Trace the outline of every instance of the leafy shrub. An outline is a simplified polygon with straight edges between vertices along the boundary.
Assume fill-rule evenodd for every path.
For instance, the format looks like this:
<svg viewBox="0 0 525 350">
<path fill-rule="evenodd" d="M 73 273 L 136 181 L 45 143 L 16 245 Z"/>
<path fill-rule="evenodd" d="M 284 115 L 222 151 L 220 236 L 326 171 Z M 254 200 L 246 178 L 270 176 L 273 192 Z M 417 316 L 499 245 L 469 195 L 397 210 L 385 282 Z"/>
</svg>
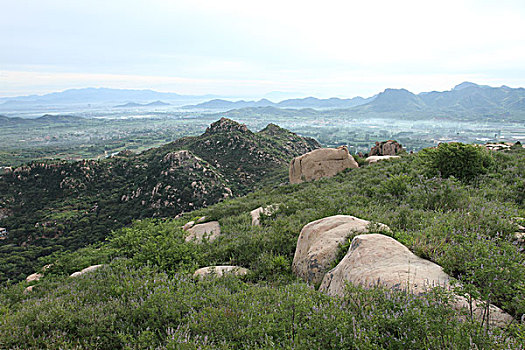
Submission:
<svg viewBox="0 0 525 350">
<path fill-rule="evenodd" d="M 411 185 L 412 179 L 411 177 L 405 174 L 396 174 L 390 176 L 386 181 L 382 182 L 381 186 L 381 190 L 384 194 L 389 195 L 395 198 L 399 198 L 403 196 L 409 189 Z"/>
<path fill-rule="evenodd" d="M 486 173 L 488 169 L 493 163 L 492 159 L 489 152 L 483 148 L 473 145 L 464 144 L 455 142 L 457 143 L 442 143 L 436 148 L 424 149 L 418 153 L 419 158 L 422 160 L 427 172 L 431 176 L 439 175 L 444 178 L 453 176 L 463 181 L 471 181 L 479 175 Z"/>
</svg>

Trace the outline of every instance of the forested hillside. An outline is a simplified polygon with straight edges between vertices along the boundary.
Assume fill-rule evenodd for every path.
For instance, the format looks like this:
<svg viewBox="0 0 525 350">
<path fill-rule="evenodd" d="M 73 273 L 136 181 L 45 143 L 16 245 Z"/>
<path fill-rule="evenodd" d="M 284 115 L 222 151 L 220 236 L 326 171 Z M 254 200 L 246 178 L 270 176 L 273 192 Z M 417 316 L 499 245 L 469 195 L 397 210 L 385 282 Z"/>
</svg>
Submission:
<svg viewBox="0 0 525 350">
<path fill-rule="evenodd" d="M 104 243 L 84 248 L 72 254 L 60 254 L 40 260 L 39 265 L 51 264 L 40 281 L 9 286 L 0 291 L 1 316 L 0 344 L 7 348 L 150 348 L 169 349 L 192 348 L 389 349 L 524 349 L 525 330 L 520 320 L 525 312 L 525 267 L 523 235 L 518 234 L 525 221 L 525 151 L 520 145 L 507 152 L 490 152 L 475 146 L 456 144 L 445 144 L 437 148 L 343 172 L 333 178 L 295 185 L 270 186 L 240 198 L 228 199 L 217 204 L 185 214 L 178 219 L 146 219 L 114 232 Z M 421 257 L 435 262 L 459 281 L 454 293 L 498 305 L 515 318 L 505 328 L 489 328 L 485 322 L 470 318 L 468 310 L 458 311 L 451 307 L 451 295 L 439 288 L 430 293 L 415 296 L 405 291 L 348 285 L 343 298 L 327 296 L 308 286 L 292 273 L 292 261 L 301 229 L 314 220 L 340 214 L 353 216 L 390 226 L 391 231 L 382 231 Z M 220 222 L 221 232 L 216 240 L 188 241 L 181 226 L 202 216 Z M 197 268 L 212 265 L 236 265 L 251 270 L 245 277 L 191 278 Z M 273 213 L 261 216 L 261 226 L 253 226 L 250 211 L 259 206 L 278 205 Z M 67 277 L 71 273 L 94 264 L 105 264 L 96 271 L 75 278 Z M 353 237 L 349 234 L 334 265 L 344 256 Z M 23 292 L 30 283 L 33 291 Z"/>
<path fill-rule="evenodd" d="M 8 169 L 0 177 L 0 225 L 9 231 L 7 239 L 0 241 L 0 281 L 22 279 L 35 268 L 36 259 L 54 252 L 67 250 L 72 251 L 89 244 L 104 240 L 108 233 L 127 224 L 136 219 L 156 217 L 170 217 L 215 203 L 227 197 L 243 195 L 265 183 L 285 181 L 289 159 L 320 146 L 315 140 L 301 137 L 271 124 L 259 133 L 250 132 L 245 126 L 227 119 L 222 119 L 210 126 L 204 135 L 196 137 L 187 137 L 161 147 L 152 149 L 140 154 L 122 152 L 110 158 L 98 161 L 86 160 L 77 162 L 55 161 L 34 162 L 12 169 Z"/>
</svg>

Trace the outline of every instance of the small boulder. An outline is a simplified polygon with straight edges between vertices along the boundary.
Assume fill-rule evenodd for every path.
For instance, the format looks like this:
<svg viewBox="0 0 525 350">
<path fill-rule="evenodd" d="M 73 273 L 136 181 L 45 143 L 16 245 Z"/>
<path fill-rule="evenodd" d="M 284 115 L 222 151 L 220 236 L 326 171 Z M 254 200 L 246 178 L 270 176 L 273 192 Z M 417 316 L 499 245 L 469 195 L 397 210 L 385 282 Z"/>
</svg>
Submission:
<svg viewBox="0 0 525 350">
<path fill-rule="evenodd" d="M 354 237 L 348 252 L 338 265 L 325 275 L 320 286 L 319 290 L 334 296 L 343 296 L 346 283 L 350 283 L 368 288 L 378 286 L 400 290 L 406 290 L 415 294 L 422 294 L 435 287 L 441 287 L 447 290 L 452 290 L 450 278 L 439 265 L 416 256 L 406 247 L 391 237 L 379 234 L 369 234 Z M 490 324 L 500 326 L 508 324 L 512 321 L 512 317 L 495 306 L 490 305 Z M 480 303 L 474 303 L 473 313 L 480 321 L 483 317 L 483 308 Z M 467 299 L 457 296 L 454 306 L 458 309 L 468 306 Z"/>
<path fill-rule="evenodd" d="M 260 207 L 251 211 L 250 214 L 252 218 L 252 226 L 260 226 L 260 218 L 261 214 L 269 216 L 276 212 L 278 210 L 279 206 L 280 205 L 272 205 L 264 207 Z"/>
<path fill-rule="evenodd" d="M 207 217 L 205 216 L 200 217 L 199 219 L 197 219 L 196 223 L 199 224 L 204 222 L 205 220 L 206 222 Z"/>
<path fill-rule="evenodd" d="M 520 217 L 516 217 L 512 219 L 512 222 L 516 224 L 517 226 L 517 232 L 514 233 L 514 238 L 521 244 L 525 242 L 525 226 L 524 226 L 519 223 L 524 223 L 525 221 L 525 219 Z"/>
<path fill-rule="evenodd" d="M 227 274 L 231 274 L 237 276 L 243 276 L 249 273 L 249 270 L 245 268 L 237 266 L 226 265 L 224 266 L 210 266 L 201 268 L 195 271 L 193 275 L 194 277 L 203 278 L 209 276 L 215 276 L 220 277 Z"/>
<path fill-rule="evenodd" d="M 27 294 L 33 291 L 33 290 L 35 286 L 34 285 L 30 285 L 32 286 L 29 286 L 25 288 L 23 293 L 26 294 Z"/>
<path fill-rule="evenodd" d="M 352 156 L 350 155 L 346 146 L 336 148 L 323 148 L 314 150 L 293 159 L 290 164 L 289 173 L 289 177 L 290 183 L 295 184 L 327 177 L 331 177 L 344 170 L 350 168 L 358 168 L 359 166 Z"/>
<path fill-rule="evenodd" d="M 39 281 L 43 275 L 40 273 L 34 273 L 26 277 L 26 282 L 28 282 Z"/>
<path fill-rule="evenodd" d="M 385 156 L 390 155 L 390 156 L 398 154 L 404 151 L 404 150 L 401 144 L 394 140 L 389 140 L 381 142 L 376 142 L 374 147 L 372 147 L 370 153 L 369 151 L 369 156 Z"/>
<path fill-rule="evenodd" d="M 187 223 L 181 228 L 185 231 L 187 231 L 195 225 L 195 221 L 191 221 Z"/>
<path fill-rule="evenodd" d="M 221 234 L 220 225 L 218 221 L 212 221 L 206 223 L 198 224 L 192 227 L 186 231 L 190 234 L 184 239 L 188 242 L 194 240 L 201 242 L 206 236 L 209 241 L 213 241 Z"/>
<path fill-rule="evenodd" d="M 371 156 L 367 158 L 366 157 L 366 162 L 370 164 L 376 163 L 383 160 L 393 159 L 400 158 L 400 156 Z"/>
<path fill-rule="evenodd" d="M 506 151 L 511 149 L 513 144 L 507 144 L 502 143 L 498 144 L 485 144 L 485 148 L 492 151 Z"/>
<path fill-rule="evenodd" d="M 95 265 L 85 268 L 80 271 L 75 272 L 70 275 L 70 277 L 77 277 L 82 275 L 96 270 L 105 265 L 102 264 L 98 264 L 100 265 Z"/>
<path fill-rule="evenodd" d="M 370 222 L 352 216 L 342 215 L 336 215 L 311 222 L 303 227 L 299 236 L 292 267 L 294 273 L 309 283 L 314 284 L 321 282 L 325 273 L 336 258 L 339 247 L 353 233 L 368 233 L 370 228 Z M 378 230 L 390 230 L 386 225 L 379 224 Z"/>
</svg>

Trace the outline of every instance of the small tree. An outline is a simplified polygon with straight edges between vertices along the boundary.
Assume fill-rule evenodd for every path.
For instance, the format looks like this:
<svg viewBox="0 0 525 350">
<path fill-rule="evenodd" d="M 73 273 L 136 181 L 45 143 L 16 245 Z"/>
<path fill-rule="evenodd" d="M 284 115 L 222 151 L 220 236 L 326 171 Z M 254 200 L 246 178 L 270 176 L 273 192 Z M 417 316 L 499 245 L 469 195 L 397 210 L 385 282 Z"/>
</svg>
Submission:
<svg viewBox="0 0 525 350">
<path fill-rule="evenodd" d="M 492 157 L 488 151 L 478 146 L 459 143 L 442 143 L 436 148 L 423 150 L 419 153 L 419 157 L 423 162 L 427 174 L 431 176 L 439 176 L 447 178 L 452 176 L 466 182 L 470 181 L 479 175 L 486 173 L 487 170 L 493 163 Z"/>
</svg>

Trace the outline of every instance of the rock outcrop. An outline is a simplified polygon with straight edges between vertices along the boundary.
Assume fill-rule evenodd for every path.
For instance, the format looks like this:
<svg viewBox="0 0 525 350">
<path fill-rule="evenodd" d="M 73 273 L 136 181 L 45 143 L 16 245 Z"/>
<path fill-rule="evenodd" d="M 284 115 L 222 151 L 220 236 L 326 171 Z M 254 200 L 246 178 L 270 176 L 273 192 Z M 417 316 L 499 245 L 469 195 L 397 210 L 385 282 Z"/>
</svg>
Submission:
<svg viewBox="0 0 525 350">
<path fill-rule="evenodd" d="M 100 265 L 95 265 L 85 268 L 80 271 L 75 272 L 70 275 L 70 277 L 78 277 L 85 274 L 96 270 L 105 265 L 102 264 L 98 264 Z"/>
<path fill-rule="evenodd" d="M 374 155 L 381 156 L 396 155 L 404 151 L 404 150 L 401 144 L 394 140 L 386 140 L 388 141 L 378 142 L 376 140 L 375 146 L 371 148 L 371 151 L 369 152 L 369 156 L 376 156 Z"/>
<path fill-rule="evenodd" d="M 221 234 L 220 225 L 218 221 L 210 221 L 212 222 L 203 223 L 195 225 L 188 230 L 188 235 L 185 239 L 187 242 L 195 240 L 195 241 L 200 242 L 206 237 L 210 242 L 214 240 Z"/>
<path fill-rule="evenodd" d="M 383 160 L 394 159 L 400 158 L 400 156 L 371 156 L 366 158 L 366 162 L 370 164 L 376 163 Z"/>
<path fill-rule="evenodd" d="M 230 274 L 237 276 L 243 276 L 249 273 L 249 270 L 245 268 L 237 266 L 226 265 L 224 266 L 210 266 L 201 268 L 195 271 L 193 275 L 194 277 L 203 278 L 209 276 L 215 276 L 220 277 L 225 275 Z"/>
<path fill-rule="evenodd" d="M 26 277 L 26 282 L 28 282 L 39 281 L 43 275 L 40 273 L 34 273 Z"/>
<path fill-rule="evenodd" d="M 358 164 L 350 154 L 345 146 L 336 148 L 323 148 L 314 150 L 293 159 L 290 164 L 289 175 L 290 183 L 294 184 L 319 179 L 325 177 L 331 177 L 346 169 L 358 168 Z"/>
<path fill-rule="evenodd" d="M 252 226 L 260 226 L 260 218 L 261 214 L 264 215 L 270 216 L 271 215 L 277 211 L 279 207 L 279 205 L 271 205 L 264 207 L 260 207 L 251 211 L 250 213 L 252 220 Z"/>
<path fill-rule="evenodd" d="M 415 294 L 422 294 L 435 287 L 441 287 L 447 290 L 451 290 L 450 278 L 439 265 L 418 257 L 403 245 L 392 238 L 381 234 L 368 234 L 354 237 L 347 254 L 339 264 L 325 275 L 320 286 L 319 290 L 334 296 L 343 296 L 345 284 L 350 283 L 368 288 L 379 286 L 400 290 L 406 290 Z M 493 305 L 490 308 L 490 324 L 500 326 L 508 324 L 512 321 L 512 317 Z M 476 318 L 482 319 L 484 310 L 480 303 L 474 303 L 473 313 Z M 464 297 L 457 297 L 454 306 L 459 309 L 469 306 Z"/>
<path fill-rule="evenodd" d="M 52 264 L 48 264 L 44 266 L 41 268 L 42 273 L 34 273 L 26 277 L 26 282 L 30 283 L 31 282 L 36 282 L 40 280 L 43 276 L 43 273 L 49 269 L 54 265 Z M 31 291 L 33 286 L 29 286 L 32 288 L 26 288 L 26 290 Z"/>
<path fill-rule="evenodd" d="M 231 133 L 235 131 L 240 131 L 238 132 L 246 133 L 251 132 L 245 124 L 241 124 L 230 119 L 223 117 L 221 119 L 211 124 L 206 130 L 206 134 L 221 133 Z"/>
<path fill-rule="evenodd" d="M 349 236 L 356 233 L 360 234 L 369 232 L 372 224 L 368 221 L 351 216 L 343 215 L 337 215 L 318 220 L 305 225 L 301 231 L 298 241 L 292 265 L 292 269 L 295 274 L 309 283 L 314 284 L 320 283 L 330 266 L 334 261 L 337 255 L 339 245 L 344 243 Z M 379 224 L 376 230 L 390 230 L 386 225 Z"/>
</svg>

